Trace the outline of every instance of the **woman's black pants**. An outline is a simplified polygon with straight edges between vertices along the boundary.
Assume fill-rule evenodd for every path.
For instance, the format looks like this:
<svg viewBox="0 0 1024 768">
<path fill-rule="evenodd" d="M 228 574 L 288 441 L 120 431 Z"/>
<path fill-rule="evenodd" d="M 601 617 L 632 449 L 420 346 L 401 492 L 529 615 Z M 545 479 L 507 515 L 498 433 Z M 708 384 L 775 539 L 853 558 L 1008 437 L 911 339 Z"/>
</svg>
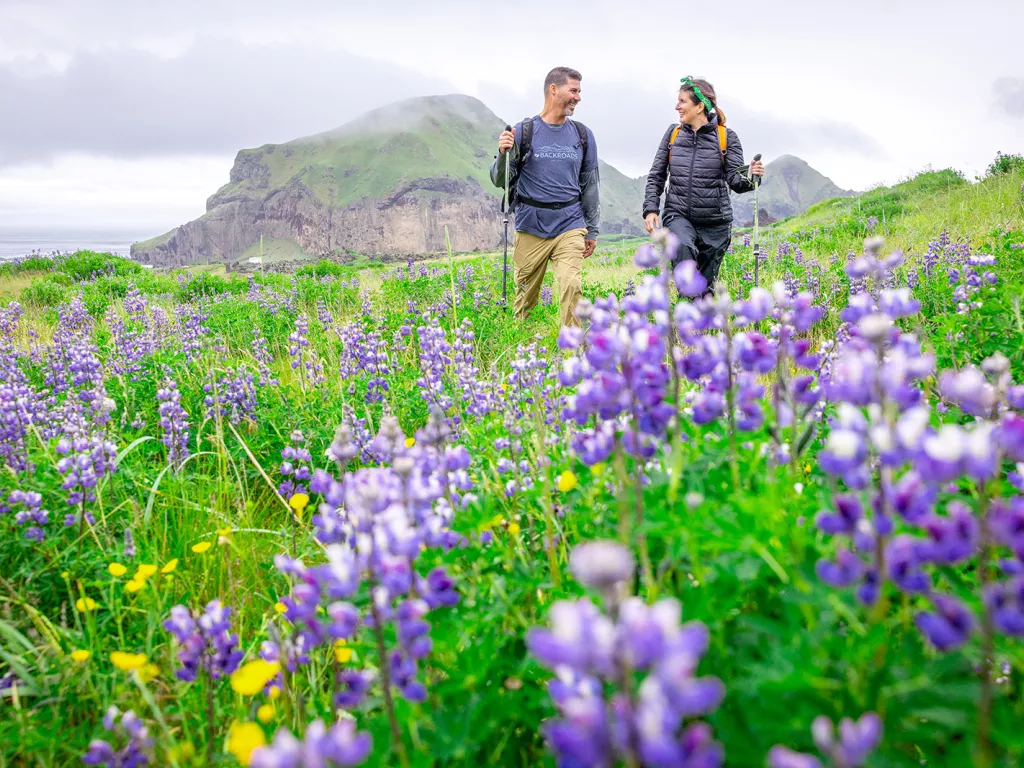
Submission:
<svg viewBox="0 0 1024 768">
<path fill-rule="evenodd" d="M 663 220 L 664 225 L 679 238 L 680 246 L 672 263 L 673 267 L 685 260 L 696 260 L 698 269 L 707 281 L 709 291 L 712 289 L 725 254 L 731 242 L 732 223 L 705 225 L 695 225 L 682 216 L 674 216 L 670 213 Z"/>
</svg>

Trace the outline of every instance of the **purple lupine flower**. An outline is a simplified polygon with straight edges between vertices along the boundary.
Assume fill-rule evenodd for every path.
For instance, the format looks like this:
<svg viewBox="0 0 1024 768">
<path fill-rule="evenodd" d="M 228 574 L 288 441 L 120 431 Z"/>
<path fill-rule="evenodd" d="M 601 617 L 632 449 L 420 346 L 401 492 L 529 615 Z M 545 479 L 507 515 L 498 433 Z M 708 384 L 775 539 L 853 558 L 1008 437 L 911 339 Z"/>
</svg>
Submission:
<svg viewBox="0 0 1024 768">
<path fill-rule="evenodd" d="M 244 652 L 238 649 L 238 636 L 230 631 L 230 608 L 223 606 L 219 600 L 210 601 L 201 615 L 196 619 L 185 605 L 176 605 L 171 609 L 170 617 L 162 626 L 173 635 L 181 646 L 178 657 L 182 665 L 175 673 L 178 678 L 187 682 L 195 681 L 201 669 L 214 680 L 230 675 L 235 671 L 244 657 Z"/>
<path fill-rule="evenodd" d="M 16 489 L 10 493 L 7 502 L 11 507 L 21 504 L 26 508 L 15 513 L 15 521 L 16 525 L 28 525 L 25 534 L 25 538 L 31 541 L 43 541 L 45 536 L 44 529 L 49 520 L 49 511 L 41 509 L 42 497 L 38 492 Z"/>
<path fill-rule="evenodd" d="M 203 387 L 207 418 L 227 417 L 231 424 L 237 425 L 244 419 L 255 422 L 257 405 L 254 377 L 244 364 L 235 369 L 229 368 L 218 381 L 212 377 Z"/>
<path fill-rule="evenodd" d="M 532 628 L 526 639 L 532 655 L 559 675 L 549 686 L 549 692 L 562 717 L 545 725 L 546 736 L 559 761 L 575 765 L 611 765 L 625 758 L 639 764 L 720 766 L 724 756 L 706 724 L 694 723 L 682 729 L 683 720 L 715 711 L 724 696 L 724 687 L 715 677 L 695 678 L 695 669 L 708 644 L 708 632 L 701 622 L 680 625 L 681 607 L 675 599 L 662 599 L 650 607 L 638 598 L 628 598 L 619 605 L 613 585 L 633 568 L 625 558 L 620 565 L 607 569 L 597 562 L 602 551 L 619 552 L 619 545 L 609 543 L 598 550 L 595 542 L 573 560 L 576 569 L 601 588 L 618 621 L 613 621 L 587 599 L 555 602 L 550 611 L 551 629 Z M 621 691 L 605 698 L 604 683 L 622 686 L 622 675 L 636 671 L 647 671 L 634 701 Z"/>
<path fill-rule="evenodd" d="M 269 350 L 268 341 L 257 324 L 253 328 L 253 338 L 251 344 L 253 355 L 257 363 L 259 379 L 259 386 L 279 386 L 279 380 L 273 376 L 270 368 L 273 358 Z"/>
<path fill-rule="evenodd" d="M 170 378 L 165 378 L 164 387 L 157 391 L 157 397 L 160 402 L 158 412 L 163 433 L 161 441 L 167 449 L 168 461 L 172 468 L 176 471 L 180 470 L 182 464 L 190 454 L 188 446 L 190 426 L 187 413 L 180 404 L 181 395 L 174 380 Z"/>
<path fill-rule="evenodd" d="M 445 378 L 452 363 L 451 354 L 451 346 L 447 341 L 445 332 L 436 317 L 430 317 L 425 325 L 421 325 L 416 329 L 419 338 L 421 377 L 417 382 L 421 390 L 421 397 L 431 407 L 436 407 L 446 412 L 453 404 L 445 389 Z"/>
<path fill-rule="evenodd" d="M 125 528 L 123 537 L 124 545 L 124 554 L 127 559 L 134 559 L 136 555 L 136 547 L 132 531 L 130 528 Z"/>
<path fill-rule="evenodd" d="M 300 314 L 295 321 L 295 330 L 288 336 L 289 346 L 289 354 L 292 359 L 290 365 L 292 369 L 298 371 L 300 381 L 303 387 L 308 385 L 314 387 L 319 386 L 324 380 L 322 363 L 310 344 L 308 337 L 309 326 L 308 317 L 304 314 Z"/>
<path fill-rule="evenodd" d="M 1024 570 L 1015 577 L 1004 583 L 994 583 L 987 585 L 983 596 L 986 605 L 991 614 L 995 629 L 1002 634 L 1014 637 L 1024 637 Z M 1015 561 L 1019 567 L 1021 561 Z"/>
<path fill-rule="evenodd" d="M 312 460 L 311 454 L 305 446 L 305 438 L 301 430 L 293 430 L 290 435 L 291 444 L 283 449 L 281 454 L 283 462 L 280 466 L 279 471 L 283 479 L 278 488 L 278 493 L 287 501 L 296 493 L 308 494 L 308 488 L 307 484 L 311 476 L 310 464 Z"/>
<path fill-rule="evenodd" d="M 200 304 L 196 305 L 181 304 L 174 309 L 180 328 L 180 336 L 184 346 L 186 362 L 190 363 L 200 355 L 206 337 L 210 335 L 211 331 L 205 324 L 209 317 L 205 307 Z"/>
<path fill-rule="evenodd" d="M 122 715 L 116 706 L 110 706 L 103 719 L 104 729 L 128 740 L 122 748 L 117 750 L 105 740 L 97 739 L 90 742 L 87 751 L 82 758 L 83 764 L 93 766 L 106 766 L 106 768 L 125 768 L 148 765 L 152 754 L 154 741 L 149 735 L 148 730 L 131 709 Z"/>
<path fill-rule="evenodd" d="M 974 618 L 969 609 L 956 599 L 945 595 L 935 595 L 931 597 L 935 612 L 921 612 L 916 615 L 915 622 L 918 628 L 939 651 L 946 651 L 959 647 L 969 639 L 974 627 Z"/>
<path fill-rule="evenodd" d="M 820 716 L 814 720 L 811 730 L 815 744 L 821 754 L 827 757 L 834 768 L 860 768 L 881 742 L 883 731 L 882 721 L 874 712 L 867 712 L 856 721 L 844 717 L 839 723 L 838 737 L 833 723 L 826 716 Z M 769 752 L 768 761 L 770 768 L 821 768 L 822 764 L 815 756 L 795 752 L 778 744 Z"/>
<path fill-rule="evenodd" d="M 329 728 L 320 720 L 316 720 L 307 726 L 303 740 L 299 740 L 283 727 L 277 731 L 271 744 L 259 747 L 252 751 L 249 765 L 253 768 L 322 768 L 329 766 L 347 767 L 359 765 L 366 761 L 372 751 L 372 737 L 367 731 L 358 731 L 353 720 L 341 720 Z"/>
<path fill-rule="evenodd" d="M 680 294 L 684 296 L 696 297 L 704 294 L 708 289 L 707 280 L 699 271 L 694 260 L 683 260 L 673 269 L 673 275 Z"/>
<path fill-rule="evenodd" d="M 63 439 L 56 446 L 56 453 L 61 456 L 56 465 L 58 470 L 64 477 L 62 488 L 69 493 L 66 501 L 70 506 L 96 502 L 95 488 L 102 479 L 115 471 L 116 445 L 98 436 L 93 438 L 77 437 L 71 440 Z M 86 518 L 91 525 L 95 523 L 90 512 L 85 512 Z"/>
</svg>

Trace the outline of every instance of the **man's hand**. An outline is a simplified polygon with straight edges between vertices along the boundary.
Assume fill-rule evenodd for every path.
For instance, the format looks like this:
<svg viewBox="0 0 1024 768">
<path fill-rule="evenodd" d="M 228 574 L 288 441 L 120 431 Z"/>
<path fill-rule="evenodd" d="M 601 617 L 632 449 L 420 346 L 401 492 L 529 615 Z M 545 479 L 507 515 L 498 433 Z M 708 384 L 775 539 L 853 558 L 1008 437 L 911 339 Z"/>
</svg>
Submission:
<svg viewBox="0 0 1024 768">
<path fill-rule="evenodd" d="M 645 225 L 647 233 L 652 233 L 659 225 L 659 217 L 657 213 L 649 213 L 645 219 Z"/>
<path fill-rule="evenodd" d="M 589 258 L 593 253 L 596 247 L 596 239 L 585 239 L 585 247 L 583 257 L 585 259 Z"/>
<path fill-rule="evenodd" d="M 514 128 L 510 131 L 504 131 L 500 134 L 498 142 L 498 149 L 499 155 L 503 155 L 506 151 L 514 146 L 515 136 L 515 130 Z"/>
<path fill-rule="evenodd" d="M 759 160 L 751 163 L 750 168 L 751 174 L 755 176 L 764 177 L 764 167 L 763 162 Z"/>
</svg>

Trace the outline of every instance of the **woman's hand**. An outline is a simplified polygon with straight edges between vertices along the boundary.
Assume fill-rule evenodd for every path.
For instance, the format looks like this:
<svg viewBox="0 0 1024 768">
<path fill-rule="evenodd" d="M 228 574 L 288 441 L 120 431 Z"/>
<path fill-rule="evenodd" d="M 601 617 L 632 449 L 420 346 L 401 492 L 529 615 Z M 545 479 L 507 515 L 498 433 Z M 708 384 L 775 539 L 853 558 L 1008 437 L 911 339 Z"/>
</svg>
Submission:
<svg viewBox="0 0 1024 768">
<path fill-rule="evenodd" d="M 657 213 L 650 213 L 645 218 L 645 225 L 647 233 L 652 233 L 659 225 L 659 217 Z"/>
<path fill-rule="evenodd" d="M 498 146 L 499 155 L 503 155 L 506 151 L 514 146 L 515 134 L 515 130 L 514 128 L 510 131 L 504 131 L 499 135 Z"/>
<path fill-rule="evenodd" d="M 763 162 L 759 160 L 751 163 L 750 168 L 752 175 L 760 177 L 764 177 L 764 167 Z"/>
</svg>

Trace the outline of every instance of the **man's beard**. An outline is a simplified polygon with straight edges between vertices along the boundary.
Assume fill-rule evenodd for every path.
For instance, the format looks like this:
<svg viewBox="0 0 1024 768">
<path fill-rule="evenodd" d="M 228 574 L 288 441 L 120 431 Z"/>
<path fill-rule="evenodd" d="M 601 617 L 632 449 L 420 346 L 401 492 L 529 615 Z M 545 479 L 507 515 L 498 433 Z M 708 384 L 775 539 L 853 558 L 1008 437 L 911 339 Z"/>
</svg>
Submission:
<svg viewBox="0 0 1024 768">
<path fill-rule="evenodd" d="M 565 111 L 566 115 L 571 115 L 574 111 L 576 104 L 575 102 L 570 101 L 565 103 Z"/>
</svg>

